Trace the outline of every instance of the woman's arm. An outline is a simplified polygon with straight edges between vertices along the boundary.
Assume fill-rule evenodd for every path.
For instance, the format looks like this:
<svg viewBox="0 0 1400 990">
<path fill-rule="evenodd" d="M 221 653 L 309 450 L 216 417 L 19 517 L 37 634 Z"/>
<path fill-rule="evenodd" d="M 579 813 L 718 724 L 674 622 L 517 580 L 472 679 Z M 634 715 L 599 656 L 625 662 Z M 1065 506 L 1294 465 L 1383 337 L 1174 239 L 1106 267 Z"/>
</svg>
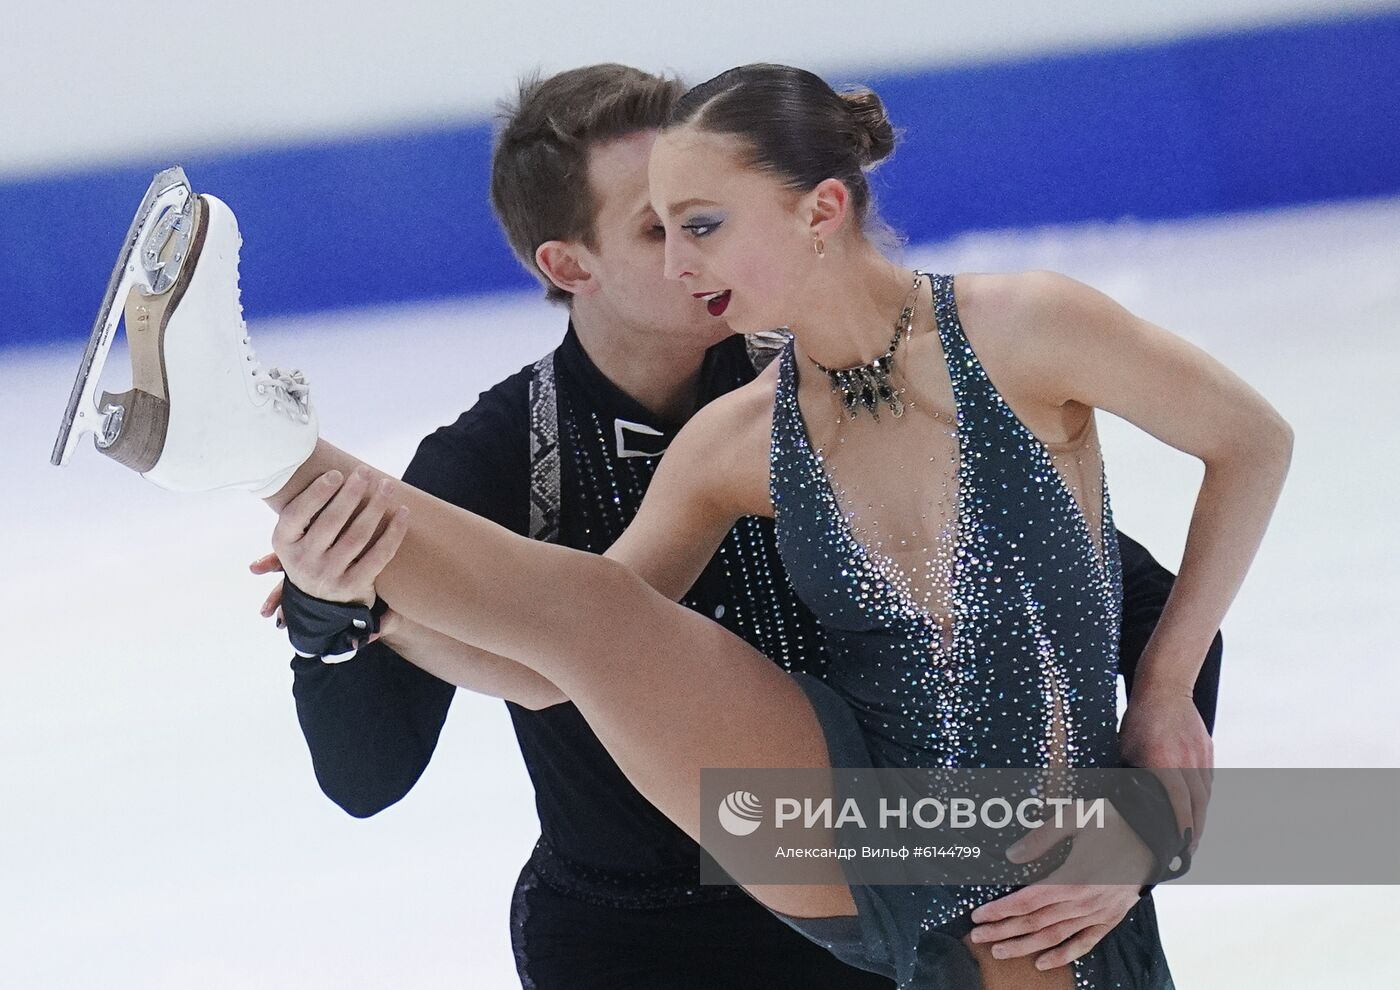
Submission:
<svg viewBox="0 0 1400 990">
<path fill-rule="evenodd" d="M 1130 702 L 1135 692 L 1135 677 L 1139 658 L 1155 630 L 1174 584 L 1175 575 L 1156 560 L 1146 548 L 1119 530 L 1117 535 L 1122 559 L 1124 596 L 1119 654 L 1119 670 L 1125 679 L 1127 696 Z M 1217 707 L 1223 651 L 1223 635 L 1217 630 L 1196 680 L 1193 691 L 1193 700 L 1208 733 L 1213 733 Z"/>
<path fill-rule="evenodd" d="M 957 280 L 965 328 L 986 325 L 988 343 L 1027 381 L 1036 382 L 1040 400 L 1055 406 L 1074 401 L 1119 415 L 1166 443 L 1203 461 L 1206 469 L 1192 518 L 1180 572 L 1155 630 L 1138 664 L 1135 687 L 1139 694 L 1163 691 L 1189 698 L 1202 662 L 1255 556 L 1279 496 L 1291 457 L 1293 434 L 1288 424 L 1259 393 L 1200 348 L 1133 314 L 1101 292 L 1061 274 L 1038 271 L 1008 276 L 972 276 L 963 299 L 963 277 Z"/>
<path fill-rule="evenodd" d="M 451 684 L 479 693 L 509 701 L 531 710 L 546 708 L 569 700 L 552 682 L 535 671 L 518 663 L 458 641 L 451 637 L 409 620 L 390 609 L 381 620 L 380 641 L 416 666 Z"/>
<path fill-rule="evenodd" d="M 997 367 L 1008 370 L 1020 393 L 1051 409 L 1073 402 L 1119 415 L 1166 443 L 1203 461 L 1205 468 L 1178 577 L 1137 665 L 1134 690 L 1119 730 L 1120 754 L 1127 765 L 1179 771 L 1162 774 L 1183 830 L 1191 828 L 1193 849 L 1203 829 L 1214 760 L 1213 743 L 1192 700 L 1192 689 L 1215 634 L 1256 553 L 1280 493 L 1291 457 L 1293 433 L 1279 413 L 1249 385 L 1201 349 L 1132 313 L 1101 292 L 1061 274 L 1039 271 L 1019 274 L 958 276 L 956 301 L 974 349 L 983 344 Z"/>
<path fill-rule="evenodd" d="M 1053 408 L 1072 401 L 1115 413 L 1167 443 L 1204 461 L 1206 470 L 1189 531 L 1183 564 L 1141 655 L 1120 734 L 1121 755 L 1129 766 L 1160 768 L 1181 828 L 1193 830 L 1192 852 L 1200 838 L 1209 796 L 1213 745 L 1192 697 L 1197 675 L 1256 552 L 1279 495 L 1292 451 L 1292 429 L 1263 397 L 1199 348 L 1132 314 L 1104 294 L 1063 275 L 1040 271 L 1014 275 L 970 275 L 955 278 L 956 303 L 970 342 L 983 360 L 1006 373 L 998 378 L 1017 382 L 1017 391 Z M 1083 913 L 1074 903 L 1103 903 L 1114 920 L 1132 905 L 1121 903 L 1124 887 L 1060 887 L 1052 891 L 1062 915 Z M 1011 918 L 1019 935 L 1027 930 L 1019 918 L 1028 897 L 1044 896 L 1034 884 L 983 907 L 975 915 L 989 941 L 999 939 L 997 919 Z"/>
</svg>

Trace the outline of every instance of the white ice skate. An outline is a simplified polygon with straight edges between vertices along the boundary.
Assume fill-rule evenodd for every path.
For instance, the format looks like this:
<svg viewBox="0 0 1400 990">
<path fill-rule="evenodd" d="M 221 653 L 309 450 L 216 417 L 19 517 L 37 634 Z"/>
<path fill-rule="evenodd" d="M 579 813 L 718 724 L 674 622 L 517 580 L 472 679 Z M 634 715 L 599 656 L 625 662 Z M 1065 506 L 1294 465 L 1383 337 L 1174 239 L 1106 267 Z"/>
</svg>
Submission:
<svg viewBox="0 0 1400 990">
<path fill-rule="evenodd" d="M 83 434 L 94 433 L 99 451 L 137 471 L 157 485 L 177 492 L 244 488 L 263 498 L 278 491 L 313 451 L 318 427 L 304 375 L 258 366 L 242 316 L 238 268 L 241 239 L 233 212 L 215 196 L 194 194 L 180 166 L 157 173 L 137 212 L 111 277 L 70 397 L 50 462 L 58 466 L 67 463 Z M 126 393 L 94 395 L 122 312 L 132 365 L 132 386 Z"/>
</svg>

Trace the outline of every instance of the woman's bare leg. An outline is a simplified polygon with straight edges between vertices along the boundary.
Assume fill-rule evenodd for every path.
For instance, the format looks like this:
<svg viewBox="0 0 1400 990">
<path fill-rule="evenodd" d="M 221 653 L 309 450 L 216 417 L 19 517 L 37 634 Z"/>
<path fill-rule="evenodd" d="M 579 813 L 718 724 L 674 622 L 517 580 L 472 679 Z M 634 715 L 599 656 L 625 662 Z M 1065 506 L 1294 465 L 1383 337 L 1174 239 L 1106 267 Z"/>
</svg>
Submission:
<svg viewBox="0 0 1400 990">
<path fill-rule="evenodd" d="M 830 763 L 822 732 L 805 694 L 787 674 L 741 639 L 714 622 L 665 598 L 621 565 L 597 555 L 529 540 L 395 480 L 391 502 L 410 507 L 409 531 L 396 556 L 377 581 L 377 592 L 407 617 L 463 641 L 520 662 L 547 677 L 572 700 L 636 789 L 698 843 L 702 767 L 825 767 Z M 830 865 L 830 882 L 810 885 L 745 885 L 766 906 L 800 918 L 856 914 L 850 891 L 834 861 L 808 860 Z M 1073 985 L 1070 967 L 1036 971 L 1032 957 L 996 960 L 989 945 L 963 940 L 981 968 L 985 990 L 1062 990 Z M 268 504 L 278 511 L 326 471 L 337 470 L 348 478 L 362 463 L 321 440 L 311 458 Z"/>
<path fill-rule="evenodd" d="M 990 945 L 986 943 L 973 943 L 965 936 L 962 940 L 980 967 L 982 980 L 982 990 L 1073 990 L 1073 965 L 1063 965 L 1047 971 L 1037 970 L 1033 961 L 1040 953 L 1008 959 L 996 959 L 992 954 Z"/>
<path fill-rule="evenodd" d="M 824 767 L 830 764 L 822 732 L 805 694 L 789 676 L 750 645 L 712 621 L 665 598 L 622 565 L 594 554 L 524 538 L 396 480 L 389 502 L 410 508 L 408 531 L 397 554 L 375 584 L 377 592 L 406 618 L 538 670 L 568 696 L 637 790 L 695 840 L 699 841 L 701 767 Z M 829 871 L 827 883 L 751 886 L 748 890 L 765 905 L 797 917 L 852 915 L 856 909 L 836 860 L 807 860 Z M 338 470 L 348 479 L 361 462 L 321 440 L 311 458 L 268 504 L 278 512 L 327 470 Z"/>
</svg>

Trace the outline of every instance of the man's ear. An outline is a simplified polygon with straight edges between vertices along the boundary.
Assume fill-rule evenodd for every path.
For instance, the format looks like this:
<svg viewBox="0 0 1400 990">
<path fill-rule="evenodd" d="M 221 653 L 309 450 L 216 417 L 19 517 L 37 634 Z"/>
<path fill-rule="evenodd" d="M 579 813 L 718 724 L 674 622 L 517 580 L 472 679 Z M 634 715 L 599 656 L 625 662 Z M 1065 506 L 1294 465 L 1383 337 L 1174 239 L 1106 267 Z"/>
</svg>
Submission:
<svg viewBox="0 0 1400 990">
<path fill-rule="evenodd" d="M 849 189 L 839 179 L 829 178 L 821 181 L 804 197 L 810 236 L 828 241 L 832 240 L 847 221 L 852 204 Z"/>
<path fill-rule="evenodd" d="M 586 258 L 580 256 L 587 253 L 575 242 L 553 240 L 542 243 L 536 250 L 535 259 L 538 266 L 556 287 L 574 296 L 585 295 L 592 292 L 595 284 L 589 271 L 585 266 Z"/>
</svg>

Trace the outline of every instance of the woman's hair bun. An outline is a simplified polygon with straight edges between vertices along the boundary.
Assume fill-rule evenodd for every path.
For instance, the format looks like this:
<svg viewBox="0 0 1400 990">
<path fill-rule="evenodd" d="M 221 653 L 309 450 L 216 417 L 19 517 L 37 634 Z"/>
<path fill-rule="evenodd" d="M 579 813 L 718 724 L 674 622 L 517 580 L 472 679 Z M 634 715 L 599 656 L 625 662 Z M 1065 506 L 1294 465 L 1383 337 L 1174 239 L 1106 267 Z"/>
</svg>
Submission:
<svg viewBox="0 0 1400 990">
<path fill-rule="evenodd" d="M 855 89 L 838 94 L 847 106 L 856 123 L 862 166 L 869 167 L 881 162 L 893 152 L 895 144 L 895 133 L 886 113 L 883 103 L 877 94 L 868 89 Z"/>
</svg>

